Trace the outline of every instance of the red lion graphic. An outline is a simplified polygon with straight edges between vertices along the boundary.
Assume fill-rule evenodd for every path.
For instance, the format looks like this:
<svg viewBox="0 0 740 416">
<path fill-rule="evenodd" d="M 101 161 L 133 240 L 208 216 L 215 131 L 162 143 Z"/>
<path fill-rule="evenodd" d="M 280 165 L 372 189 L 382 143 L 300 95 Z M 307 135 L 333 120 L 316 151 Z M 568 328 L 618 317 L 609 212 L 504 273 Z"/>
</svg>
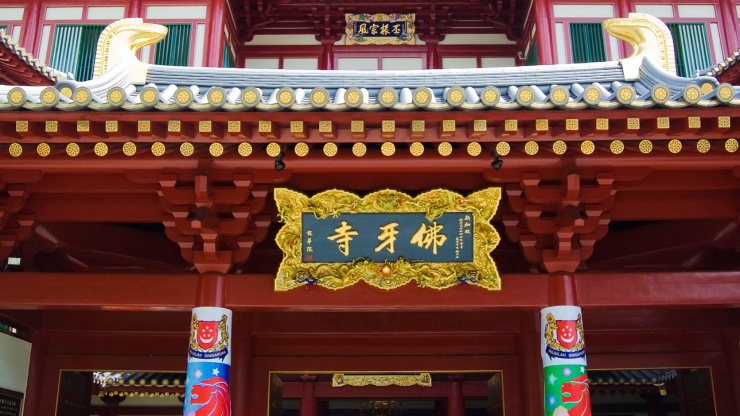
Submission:
<svg viewBox="0 0 740 416">
<path fill-rule="evenodd" d="M 563 395 L 562 397 L 563 403 L 575 403 L 577 404 L 568 411 L 569 416 L 591 416 L 590 405 L 590 399 L 588 382 L 588 378 L 586 375 L 582 375 L 573 379 L 569 382 L 563 383 L 561 389 Z"/>
<path fill-rule="evenodd" d="M 192 386 L 190 393 L 190 404 L 184 415 L 191 416 L 230 416 L 230 397 L 227 383 L 223 378 L 217 377 L 213 377 Z"/>
</svg>

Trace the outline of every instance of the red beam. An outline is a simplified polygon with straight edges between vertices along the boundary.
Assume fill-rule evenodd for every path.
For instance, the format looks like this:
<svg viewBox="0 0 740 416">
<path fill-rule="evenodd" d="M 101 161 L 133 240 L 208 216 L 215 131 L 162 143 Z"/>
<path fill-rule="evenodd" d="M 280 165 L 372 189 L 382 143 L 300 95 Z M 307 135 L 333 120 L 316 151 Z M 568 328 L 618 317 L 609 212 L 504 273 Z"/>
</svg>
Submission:
<svg viewBox="0 0 740 416">
<path fill-rule="evenodd" d="M 503 290 L 494 292 L 471 286 L 460 286 L 440 291 L 418 288 L 413 283 L 395 290 L 385 291 L 368 286 L 362 283 L 336 292 L 313 286 L 308 286 L 287 292 L 274 292 L 272 275 L 228 275 L 226 285 L 226 306 L 236 310 L 309 310 L 313 311 L 370 310 L 400 311 L 421 310 L 453 310 L 538 309 L 547 305 L 547 274 L 531 275 L 504 275 L 502 279 Z M 196 299 L 196 275 L 87 274 L 25 273 L 4 273 L 3 278 L 3 289 L 0 295 L 0 309 L 147 310 L 186 311 L 193 307 Z M 740 307 L 740 280 L 737 272 L 629 273 L 576 274 L 576 286 L 580 306 L 588 307 L 661 306 L 679 306 L 683 305 L 729 307 Z"/>
</svg>

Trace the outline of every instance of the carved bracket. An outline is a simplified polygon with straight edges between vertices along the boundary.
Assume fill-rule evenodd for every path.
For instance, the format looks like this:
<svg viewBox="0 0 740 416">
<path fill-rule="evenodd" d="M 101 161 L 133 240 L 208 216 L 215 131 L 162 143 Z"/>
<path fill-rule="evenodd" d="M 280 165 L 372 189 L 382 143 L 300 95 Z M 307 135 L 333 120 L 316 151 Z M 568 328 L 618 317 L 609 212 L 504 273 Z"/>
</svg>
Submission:
<svg viewBox="0 0 740 416">
<path fill-rule="evenodd" d="M 20 213 L 29 195 L 25 189 L 25 185 L 19 184 L 13 184 L 5 185 L 0 183 L 0 261 L 4 261 L 9 257 L 17 243 L 27 240 L 31 237 L 35 223 L 34 216 Z"/>
<path fill-rule="evenodd" d="M 159 178 L 160 188 L 158 192 L 160 203 L 166 212 L 162 219 L 167 237 L 179 245 L 183 258 L 195 265 L 199 272 L 217 272 L 226 273 L 236 264 L 244 263 L 250 255 L 253 245 L 265 239 L 271 221 L 269 216 L 259 215 L 264 208 L 268 190 L 266 185 L 254 185 L 250 175 L 242 174 L 233 174 L 230 181 L 215 181 L 207 174 L 199 174 L 189 181 L 182 180 L 175 174 L 161 174 Z"/>
<path fill-rule="evenodd" d="M 594 178 L 582 178 L 577 172 L 568 172 L 564 177 L 553 180 L 542 178 L 540 173 L 522 173 L 520 184 L 506 185 L 506 191 L 511 209 L 517 214 L 503 215 L 503 221 L 507 235 L 513 241 L 520 243 L 527 259 L 538 264 L 549 272 L 575 272 L 579 264 L 591 256 L 595 243 L 606 235 L 610 218 L 607 211 L 613 206 L 615 190 L 613 186 L 615 177 L 614 172 L 604 172 L 596 173 Z"/>
</svg>

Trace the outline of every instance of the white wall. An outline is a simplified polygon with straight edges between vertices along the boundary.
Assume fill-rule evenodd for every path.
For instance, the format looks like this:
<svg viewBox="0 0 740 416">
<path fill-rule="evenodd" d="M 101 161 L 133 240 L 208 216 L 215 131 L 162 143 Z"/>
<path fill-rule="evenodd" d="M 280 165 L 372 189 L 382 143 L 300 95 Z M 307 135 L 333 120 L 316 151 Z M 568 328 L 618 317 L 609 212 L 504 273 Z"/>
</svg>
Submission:
<svg viewBox="0 0 740 416">
<path fill-rule="evenodd" d="M 11 390 L 21 392 L 25 394 L 30 362 L 31 347 L 30 343 L 0 332 L 0 387 Z"/>
</svg>

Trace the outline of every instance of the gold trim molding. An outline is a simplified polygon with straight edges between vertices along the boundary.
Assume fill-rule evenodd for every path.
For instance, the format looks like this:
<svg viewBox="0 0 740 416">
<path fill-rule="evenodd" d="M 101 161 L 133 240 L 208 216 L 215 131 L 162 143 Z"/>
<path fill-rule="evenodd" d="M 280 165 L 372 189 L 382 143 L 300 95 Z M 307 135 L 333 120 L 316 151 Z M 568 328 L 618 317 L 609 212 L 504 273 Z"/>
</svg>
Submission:
<svg viewBox="0 0 740 416">
<path fill-rule="evenodd" d="M 385 387 L 393 385 L 405 387 L 415 386 L 432 387 L 432 381 L 430 373 L 423 373 L 411 375 L 348 375 L 341 373 L 335 373 L 332 379 L 332 387 L 356 386 L 354 387 L 371 386 Z"/>
</svg>

